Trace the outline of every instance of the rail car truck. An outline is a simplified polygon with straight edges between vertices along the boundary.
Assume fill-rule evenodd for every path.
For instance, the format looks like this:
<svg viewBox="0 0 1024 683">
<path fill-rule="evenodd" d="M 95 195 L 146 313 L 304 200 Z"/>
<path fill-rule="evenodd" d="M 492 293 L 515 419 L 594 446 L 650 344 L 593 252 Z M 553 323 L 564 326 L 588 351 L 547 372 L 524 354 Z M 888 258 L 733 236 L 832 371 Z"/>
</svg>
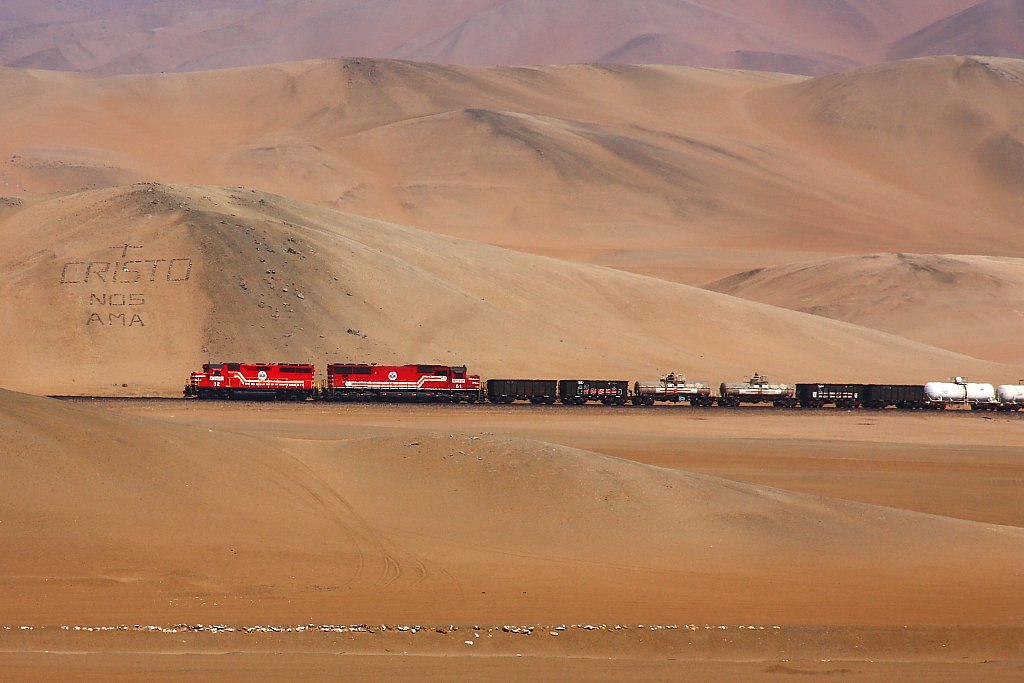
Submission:
<svg viewBox="0 0 1024 683">
<path fill-rule="evenodd" d="M 475 403 L 481 399 L 481 383 L 479 375 L 468 375 L 466 366 L 452 366 L 415 364 L 400 366 L 339 363 L 328 365 L 326 382 L 321 389 L 321 399 L 332 401 L 369 401 L 460 402 Z"/>
<path fill-rule="evenodd" d="M 185 396 L 203 399 L 283 400 L 297 401 L 313 398 L 315 390 L 315 367 L 309 364 L 271 363 L 265 364 L 221 363 L 217 364 L 204 364 L 201 372 L 192 372 L 184 392 Z"/>
<path fill-rule="evenodd" d="M 564 404 L 581 405 L 591 401 L 598 401 L 606 405 L 624 405 L 629 398 L 629 381 L 584 380 L 565 379 L 558 382 L 560 400 Z"/>
<path fill-rule="evenodd" d="M 711 383 L 702 381 L 688 382 L 685 376 L 674 373 L 669 373 L 657 381 L 635 381 L 632 401 L 634 405 L 652 405 L 656 402 L 679 402 L 688 401 L 691 406 L 709 407 L 714 404 Z"/>
<path fill-rule="evenodd" d="M 794 407 L 798 405 L 795 395 L 795 388 L 792 384 L 772 383 L 765 377 L 756 373 L 744 382 L 723 382 L 720 386 L 720 395 L 717 405 L 725 407 L 737 407 L 742 403 L 771 403 L 777 407 Z"/>
</svg>

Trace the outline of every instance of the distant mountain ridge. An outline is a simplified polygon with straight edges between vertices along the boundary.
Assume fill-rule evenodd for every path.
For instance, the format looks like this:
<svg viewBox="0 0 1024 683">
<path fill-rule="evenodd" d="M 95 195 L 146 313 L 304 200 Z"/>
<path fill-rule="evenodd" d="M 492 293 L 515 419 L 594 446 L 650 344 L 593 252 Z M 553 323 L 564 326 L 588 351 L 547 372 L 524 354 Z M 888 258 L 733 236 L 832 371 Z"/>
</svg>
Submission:
<svg viewBox="0 0 1024 683">
<path fill-rule="evenodd" d="M 144 73 L 203 70 L 332 57 L 382 57 L 460 65 L 510 65 L 588 63 L 656 63 L 820 75 L 889 59 L 950 53 L 1024 57 L 1024 0 L 791 0 L 463 0 L 174 0 L 103 0 L 86 4 L 67 0 L 0 0 L 0 64 L 19 67 L 106 73 Z"/>
</svg>

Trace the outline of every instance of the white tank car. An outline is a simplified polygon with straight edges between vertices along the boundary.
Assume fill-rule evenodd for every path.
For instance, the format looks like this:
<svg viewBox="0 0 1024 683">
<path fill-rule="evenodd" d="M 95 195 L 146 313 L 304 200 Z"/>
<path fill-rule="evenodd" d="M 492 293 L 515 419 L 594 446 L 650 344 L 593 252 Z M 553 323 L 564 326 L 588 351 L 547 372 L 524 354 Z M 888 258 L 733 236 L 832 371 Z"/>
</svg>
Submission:
<svg viewBox="0 0 1024 683">
<path fill-rule="evenodd" d="M 954 404 L 968 404 L 975 408 L 993 408 L 998 406 L 995 389 L 992 384 L 980 383 L 956 382 L 930 382 L 925 384 L 924 390 L 926 402 L 939 405 Z"/>
<path fill-rule="evenodd" d="M 949 382 L 929 382 L 924 385 L 925 400 L 930 403 L 947 404 L 966 402 L 966 385 Z"/>
<path fill-rule="evenodd" d="M 701 381 L 687 382 L 685 375 L 674 373 L 669 373 L 657 381 L 637 381 L 634 385 L 634 395 L 632 400 L 635 405 L 653 405 L 656 401 L 673 402 L 689 401 L 691 405 L 700 406 L 709 406 L 713 404 L 712 389 L 710 382 Z"/>
<path fill-rule="evenodd" d="M 997 400 L 1003 407 L 1012 410 L 1016 410 L 1024 406 L 1024 380 L 1018 385 L 1000 385 L 997 389 Z"/>
<path fill-rule="evenodd" d="M 720 386 L 720 397 L 718 401 L 719 406 L 736 407 L 743 403 L 754 403 L 771 402 L 778 406 L 786 406 L 795 405 L 795 386 L 791 384 L 769 382 L 767 378 L 756 373 L 744 382 L 723 382 Z"/>
</svg>

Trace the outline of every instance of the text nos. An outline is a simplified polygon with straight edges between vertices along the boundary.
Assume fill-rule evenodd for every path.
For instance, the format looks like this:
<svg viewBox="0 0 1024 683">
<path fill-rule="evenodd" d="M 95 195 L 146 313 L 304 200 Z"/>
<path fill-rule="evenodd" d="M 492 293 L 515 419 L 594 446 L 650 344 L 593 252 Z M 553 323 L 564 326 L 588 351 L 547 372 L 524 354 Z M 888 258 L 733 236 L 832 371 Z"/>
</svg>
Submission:
<svg viewBox="0 0 1024 683">
<path fill-rule="evenodd" d="M 144 327 L 145 323 L 139 314 L 133 314 L 129 320 L 127 313 L 112 313 L 106 314 L 106 319 L 100 313 L 91 313 L 87 322 L 87 327 L 95 324 L 103 326 L 119 326 L 128 327 L 137 326 Z"/>
<path fill-rule="evenodd" d="M 89 305 L 110 306 L 114 307 L 125 306 L 140 306 L 145 304 L 144 295 L 136 293 L 126 294 L 122 293 L 100 294 L 90 293 Z"/>
</svg>

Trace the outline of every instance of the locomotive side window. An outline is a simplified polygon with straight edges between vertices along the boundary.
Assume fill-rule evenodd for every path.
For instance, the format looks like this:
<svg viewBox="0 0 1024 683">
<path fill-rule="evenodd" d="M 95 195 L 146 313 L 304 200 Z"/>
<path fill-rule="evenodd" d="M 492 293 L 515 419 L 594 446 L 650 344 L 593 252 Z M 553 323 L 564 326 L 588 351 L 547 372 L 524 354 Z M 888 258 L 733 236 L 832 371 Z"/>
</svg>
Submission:
<svg viewBox="0 0 1024 683">
<path fill-rule="evenodd" d="M 372 374 L 372 368 L 369 366 L 354 366 L 337 365 L 331 366 L 331 370 L 334 374 L 351 375 L 349 374 L 368 375 Z M 310 369 L 306 369 L 302 372 L 312 372 Z"/>
<path fill-rule="evenodd" d="M 433 374 L 447 377 L 449 373 L 447 367 L 435 367 L 433 373 Z"/>
<path fill-rule="evenodd" d="M 461 379 L 465 377 L 465 373 L 464 372 L 454 371 L 454 377 L 458 379 Z"/>
<path fill-rule="evenodd" d="M 227 370 L 230 371 L 236 371 L 240 370 L 240 364 L 238 363 L 231 363 L 227 364 Z"/>
</svg>

